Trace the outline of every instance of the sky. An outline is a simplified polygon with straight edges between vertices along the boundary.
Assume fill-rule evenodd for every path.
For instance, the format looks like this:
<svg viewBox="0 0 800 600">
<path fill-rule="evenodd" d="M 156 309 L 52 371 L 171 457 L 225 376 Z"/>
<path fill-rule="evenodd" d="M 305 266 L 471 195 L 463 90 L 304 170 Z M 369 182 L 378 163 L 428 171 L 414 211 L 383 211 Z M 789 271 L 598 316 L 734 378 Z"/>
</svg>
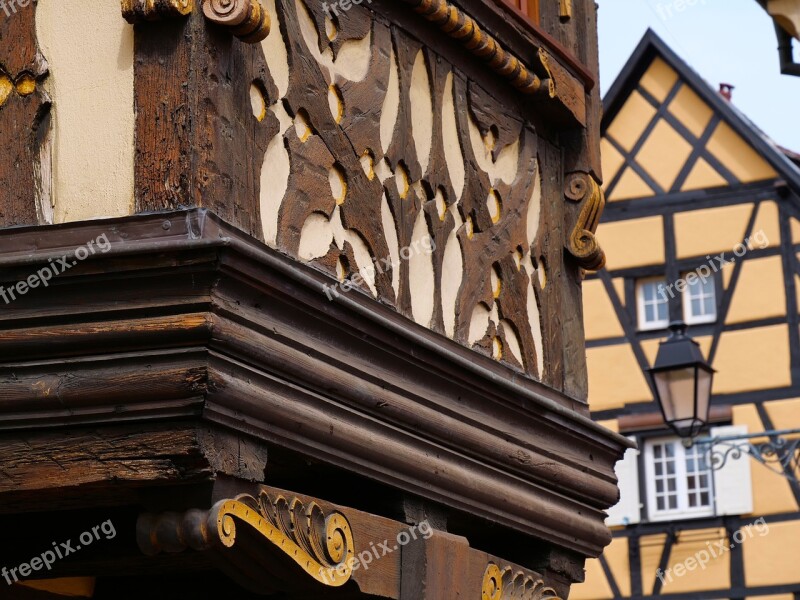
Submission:
<svg viewBox="0 0 800 600">
<path fill-rule="evenodd" d="M 781 146 L 800 152 L 800 77 L 781 75 L 773 22 L 755 0 L 597 0 L 599 7 L 600 61 L 602 93 L 606 93 L 648 28 L 652 28 L 668 45 L 708 82 L 716 88 L 722 82 L 734 85 L 733 102 L 752 121 Z M 795 41 L 795 58 L 800 62 L 800 42 Z"/>
</svg>

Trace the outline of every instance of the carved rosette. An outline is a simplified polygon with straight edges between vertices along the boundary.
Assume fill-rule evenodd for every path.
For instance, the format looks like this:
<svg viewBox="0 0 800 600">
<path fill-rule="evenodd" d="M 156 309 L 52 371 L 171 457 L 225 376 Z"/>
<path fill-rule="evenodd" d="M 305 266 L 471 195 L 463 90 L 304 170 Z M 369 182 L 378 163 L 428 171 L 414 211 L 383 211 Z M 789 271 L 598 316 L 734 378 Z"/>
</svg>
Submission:
<svg viewBox="0 0 800 600">
<path fill-rule="evenodd" d="M 121 5 L 122 13 L 125 20 L 132 24 L 148 21 L 158 20 L 181 17 L 189 14 L 193 11 L 194 5 L 193 0 L 122 0 Z"/>
<path fill-rule="evenodd" d="M 605 196 L 598 183 L 589 175 L 585 173 L 579 172 L 570 174 L 567 178 L 565 194 L 568 201 L 581 204 L 579 215 L 567 241 L 567 249 L 578 262 L 581 267 L 587 270 L 596 271 L 602 269 L 605 264 L 605 255 L 595 235 L 605 204 Z"/>
<path fill-rule="evenodd" d="M 203 0 L 203 15 L 211 22 L 229 29 L 232 34 L 246 43 L 259 43 L 267 37 L 270 31 L 271 22 L 268 12 L 259 0 Z"/>
<path fill-rule="evenodd" d="M 561 600 L 553 588 L 547 587 L 543 580 L 521 570 L 515 570 L 508 566 L 502 568 L 494 563 L 489 563 L 484 575 L 482 587 L 481 600 L 509 600 L 513 599 L 526 600 Z"/>
<path fill-rule="evenodd" d="M 341 587 L 351 578 L 355 547 L 351 527 L 346 517 L 340 512 L 325 513 L 316 502 L 303 503 L 298 497 L 290 501 L 281 495 L 273 496 L 263 490 L 258 499 L 249 495 L 218 501 L 209 511 L 193 510 L 182 513 L 145 514 L 140 516 L 137 523 L 137 538 L 140 549 L 147 555 L 156 555 L 162 552 L 181 552 L 189 548 L 199 551 L 216 550 L 228 551 L 234 563 L 239 551 L 249 560 L 266 566 L 274 562 L 275 553 L 283 555 L 315 581 L 330 587 Z M 259 542 L 253 545 L 254 536 Z M 240 538 L 247 539 L 239 545 Z"/>
</svg>

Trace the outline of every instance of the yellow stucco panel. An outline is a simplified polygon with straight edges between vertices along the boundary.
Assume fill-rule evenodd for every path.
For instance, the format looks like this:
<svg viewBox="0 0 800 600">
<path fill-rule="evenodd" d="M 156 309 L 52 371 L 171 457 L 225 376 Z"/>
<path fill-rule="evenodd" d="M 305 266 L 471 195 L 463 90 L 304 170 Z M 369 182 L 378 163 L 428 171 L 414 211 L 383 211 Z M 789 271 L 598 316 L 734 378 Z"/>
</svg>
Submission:
<svg viewBox="0 0 800 600">
<path fill-rule="evenodd" d="M 683 191 L 687 191 L 726 186 L 727 182 L 708 162 L 701 158 L 699 158 L 693 167 L 688 176 L 681 189 Z"/>
<path fill-rule="evenodd" d="M 649 388 L 629 343 L 623 343 L 617 345 L 587 349 L 587 357 L 590 387 L 589 392 L 589 401 L 591 410 L 595 411 L 620 408 L 627 403 L 646 402 L 653 400 Z"/>
<path fill-rule="evenodd" d="M 707 144 L 707 149 L 735 176 L 743 183 L 751 182 L 775 178 L 777 175 L 773 168 L 743 139 L 729 126 L 721 122 Z"/>
<path fill-rule="evenodd" d="M 700 138 L 708 125 L 713 114 L 713 110 L 688 86 L 684 84 L 668 107 L 669 112 L 673 114 L 695 137 Z"/>
<path fill-rule="evenodd" d="M 730 555 L 726 553 L 713 558 L 709 550 L 709 546 L 714 547 L 717 542 L 727 539 L 725 528 L 710 529 L 681 532 L 677 543 L 673 545 L 668 567 L 663 576 L 662 594 L 694 592 L 708 590 L 730 588 Z M 710 555 L 707 561 L 700 553 L 704 551 Z M 705 568 L 701 567 L 700 562 L 704 563 Z"/>
<path fill-rule="evenodd" d="M 630 151 L 636 143 L 656 113 L 656 109 L 638 92 L 634 91 L 626 101 L 606 131 L 608 135 L 621 145 L 626 151 Z"/>
<path fill-rule="evenodd" d="M 605 420 L 597 421 L 598 424 L 607 429 L 615 432 L 619 432 L 618 419 L 611 419 L 609 420 Z"/>
<path fill-rule="evenodd" d="M 669 191 L 692 151 L 692 147 L 687 140 L 674 129 L 665 119 L 661 119 L 648 137 L 635 159 L 663 190 Z"/>
<path fill-rule="evenodd" d="M 779 216 L 779 210 L 777 204 L 773 201 L 763 201 L 759 206 L 758 213 L 754 225 L 752 238 L 757 247 L 776 247 L 780 245 L 781 240 Z"/>
<path fill-rule="evenodd" d="M 675 214 L 676 246 L 678 258 L 704 257 L 709 254 L 715 254 L 725 251 L 730 256 L 734 247 L 744 239 L 748 222 L 753 210 L 752 204 L 744 204 L 719 208 L 703 209 Z"/>
<path fill-rule="evenodd" d="M 768 524 L 768 528 L 759 532 L 756 528 L 752 529 L 752 537 L 747 536 L 742 545 L 744 555 L 745 575 L 748 586 L 766 586 L 793 583 L 797 581 L 798 564 L 800 564 L 800 521 L 788 521 L 788 522 Z"/>
<path fill-rule="evenodd" d="M 734 291 L 727 319 L 727 324 L 739 323 L 786 315 L 786 299 L 783 268 L 781 255 L 758 259 L 746 259 L 741 266 L 740 276 Z"/>
<path fill-rule="evenodd" d="M 596 279 L 583 282 L 583 298 L 585 331 L 587 340 L 591 340 L 623 336 L 624 332 L 602 281 Z"/>
<path fill-rule="evenodd" d="M 791 429 L 800 428 L 800 397 L 793 399 L 781 400 L 765 403 L 766 409 L 775 426 L 780 429 Z"/>
<path fill-rule="evenodd" d="M 655 192 L 636 171 L 629 167 L 625 167 L 621 177 L 609 196 L 609 202 L 643 198 L 654 196 Z"/>
<path fill-rule="evenodd" d="M 726 332 L 722 334 L 713 366 L 717 370 L 713 390 L 715 394 L 742 392 L 747 391 L 783 387 L 791 384 L 789 343 L 788 336 L 788 328 L 785 324 L 774 326 Z"/>
<path fill-rule="evenodd" d="M 569 596 L 570 600 L 611 600 L 614 596 L 607 579 L 598 559 L 591 559 L 586 561 L 585 568 L 585 579 L 584 583 L 572 586 Z"/>
<path fill-rule="evenodd" d="M 664 242 L 663 219 L 659 216 L 608 223 L 601 223 L 598 230 L 598 238 L 606 253 L 607 259 L 607 269 L 612 270 L 639 266 L 663 264 L 665 260 L 664 255 Z"/>
<path fill-rule="evenodd" d="M 601 141 L 601 165 L 605 187 L 614 179 L 614 178 L 621 167 L 624 163 L 624 156 L 604 137 Z"/>
<path fill-rule="evenodd" d="M 787 594 L 783 594 L 762 596 L 752 597 L 747 597 L 746 600 L 795 600 L 794 594 L 791 593 Z"/>
<path fill-rule="evenodd" d="M 653 589 L 656 578 L 660 560 L 666 538 L 666 534 L 656 534 L 658 535 L 643 536 L 640 540 L 640 554 L 643 589 L 645 595 L 651 594 Z"/>
<path fill-rule="evenodd" d="M 629 566 L 629 546 L 627 538 L 615 538 L 609 546 L 604 550 L 604 557 L 621 593 L 622 596 L 630 596 L 631 592 L 631 582 Z"/>
<path fill-rule="evenodd" d="M 800 243 L 800 222 L 795 218 L 790 219 L 790 224 L 792 235 L 792 239 L 794 244 Z"/>
<path fill-rule="evenodd" d="M 742 459 L 751 460 L 751 475 L 753 499 L 753 515 L 763 515 L 780 514 L 798 510 L 797 504 L 792 493 L 788 480 L 775 474 L 765 467 L 756 463 L 749 458 L 745 457 Z M 748 404 L 733 407 L 733 417 L 732 421 L 734 425 L 746 425 L 749 432 L 754 433 L 764 431 L 764 426 L 754 405 Z M 758 443 L 765 440 L 758 438 L 752 441 Z"/>
<path fill-rule="evenodd" d="M 679 74 L 660 58 L 656 58 L 645 73 L 640 81 L 641 86 L 659 101 L 663 102 L 677 81 Z"/>
</svg>

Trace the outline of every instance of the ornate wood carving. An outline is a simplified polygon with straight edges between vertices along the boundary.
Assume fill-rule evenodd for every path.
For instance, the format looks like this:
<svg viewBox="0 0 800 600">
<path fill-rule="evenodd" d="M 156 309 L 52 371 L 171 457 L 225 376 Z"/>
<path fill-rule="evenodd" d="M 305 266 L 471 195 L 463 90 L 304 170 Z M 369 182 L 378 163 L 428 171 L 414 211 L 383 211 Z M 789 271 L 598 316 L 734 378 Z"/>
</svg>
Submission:
<svg viewBox="0 0 800 600">
<path fill-rule="evenodd" d="M 482 585 L 481 600 L 510 600 L 514 599 L 527 600 L 560 600 L 555 590 L 549 587 L 538 577 L 533 574 L 520 569 L 515 570 L 509 566 L 501 567 L 494 563 L 490 563 L 485 572 Z"/>
<path fill-rule="evenodd" d="M 585 269 L 595 271 L 601 269 L 605 263 L 605 255 L 595 235 L 605 204 L 605 196 L 598 183 L 589 175 L 585 173 L 574 173 L 568 176 L 565 192 L 567 200 L 581 205 L 577 220 L 569 236 L 567 248 L 571 255 L 576 258 L 580 266 Z"/>
<path fill-rule="evenodd" d="M 490 68 L 524 94 L 542 94 L 554 98 L 555 91 L 552 81 L 549 77 L 543 79 L 532 72 L 515 56 L 506 51 L 496 39 L 482 30 L 477 22 L 457 7 L 446 0 L 403 0 L 413 7 L 415 11 L 434 24 L 444 32 L 464 44 L 469 51 L 488 64 Z M 546 66 L 540 63 L 539 67 L 546 70 Z"/>
<path fill-rule="evenodd" d="M 263 489 L 257 498 L 247 494 L 219 501 L 208 511 L 193 509 L 184 513 L 144 514 L 137 521 L 137 539 L 140 549 L 147 555 L 182 552 L 188 548 L 198 551 L 216 550 L 227 563 L 221 567 L 228 571 L 245 586 L 263 590 L 262 582 L 274 583 L 278 590 L 291 581 L 292 572 L 285 572 L 280 563 L 275 563 L 274 554 L 280 554 L 293 563 L 311 580 L 328 587 L 341 587 L 352 575 L 355 547 L 352 530 L 347 518 L 337 510 L 327 515 L 316 502 L 303 503 L 298 497 L 290 499 L 269 492 Z"/>
<path fill-rule="evenodd" d="M 231 33 L 246 43 L 257 43 L 266 38 L 270 30 L 270 17 L 268 12 L 259 0 L 203 0 L 203 13 L 208 20 L 229 29 Z"/>
<path fill-rule="evenodd" d="M 35 20 L 36 2 L 29 2 L 15 7 L 10 4 L 0 9 L 0 122 L 2 136 L 0 158 L 0 226 L 25 225 L 52 222 L 52 209 L 50 195 L 51 174 L 50 99 L 41 85 L 48 74 L 48 65 L 38 46 Z"/>
<path fill-rule="evenodd" d="M 281 250 L 310 262 L 339 278 L 362 280 L 359 287 L 420 323 L 540 378 L 549 359 L 541 342 L 541 298 L 533 282 L 546 277 L 537 271 L 541 262 L 531 249 L 539 230 L 540 170 L 537 162 L 538 138 L 532 125 L 495 103 L 493 95 L 404 31 L 362 5 L 340 13 L 333 23 L 320 3 L 297 0 L 277 0 L 276 14 L 281 26 L 272 32 L 281 37 L 291 75 L 285 95 L 268 97 L 270 111 L 285 123 L 264 168 L 285 161 L 288 176 L 280 194 L 272 189 L 262 194 L 262 206 L 276 207 L 262 213 L 267 241 Z M 432 239 L 432 251 L 421 259 L 410 251 L 423 235 Z M 340 181 L 341 198 L 332 193 L 331 179 Z M 427 277 L 429 287 L 421 289 L 416 282 Z M 269 68 L 280 66 L 272 55 L 268 57 Z M 362 276 L 376 264 L 372 277 Z"/>
<path fill-rule="evenodd" d="M 132 24 L 148 21 L 152 21 L 180 17 L 190 14 L 194 8 L 194 0 L 121 0 L 121 6 L 122 14 L 126 21 Z"/>
</svg>

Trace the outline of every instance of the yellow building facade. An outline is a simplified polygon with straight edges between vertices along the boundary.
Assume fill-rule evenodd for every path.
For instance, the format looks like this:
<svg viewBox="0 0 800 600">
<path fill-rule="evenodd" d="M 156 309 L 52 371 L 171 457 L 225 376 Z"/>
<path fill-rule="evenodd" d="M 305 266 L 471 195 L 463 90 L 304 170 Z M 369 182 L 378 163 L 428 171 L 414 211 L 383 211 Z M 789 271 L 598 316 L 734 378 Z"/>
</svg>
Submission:
<svg viewBox="0 0 800 600">
<path fill-rule="evenodd" d="M 800 484 L 744 456 L 715 470 L 698 446 L 687 449 L 662 423 L 647 374 L 671 321 L 683 320 L 715 371 L 710 436 L 738 435 L 800 427 L 800 323 L 798 319 L 798 290 L 800 286 L 800 170 L 797 156 L 776 146 L 738 111 L 729 99 L 710 87 L 652 32 L 648 32 L 606 97 L 602 147 L 604 179 L 608 202 L 598 234 L 607 254 L 606 269 L 586 276 L 584 304 L 592 417 L 639 443 L 616 468 L 621 490 L 620 503 L 608 513 L 615 540 L 600 559 L 587 562 L 585 583 L 573 590 L 571 600 L 587 600 L 655 597 L 796 600 L 800 594 Z"/>
</svg>

